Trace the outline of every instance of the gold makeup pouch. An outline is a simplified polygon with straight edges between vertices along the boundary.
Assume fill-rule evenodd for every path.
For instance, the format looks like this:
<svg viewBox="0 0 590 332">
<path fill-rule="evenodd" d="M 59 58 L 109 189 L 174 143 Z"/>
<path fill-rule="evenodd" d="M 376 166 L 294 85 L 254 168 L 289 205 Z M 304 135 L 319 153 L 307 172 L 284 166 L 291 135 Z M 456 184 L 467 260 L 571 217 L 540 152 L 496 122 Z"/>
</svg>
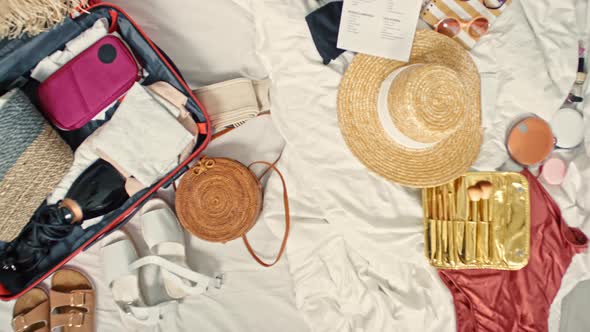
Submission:
<svg viewBox="0 0 590 332">
<path fill-rule="evenodd" d="M 523 268 L 528 262 L 530 242 L 530 202 L 528 180 L 520 173 L 501 172 L 470 172 L 447 184 L 422 190 L 422 196 L 424 214 L 425 254 L 431 265 L 441 269 L 490 269 L 517 270 Z"/>
</svg>

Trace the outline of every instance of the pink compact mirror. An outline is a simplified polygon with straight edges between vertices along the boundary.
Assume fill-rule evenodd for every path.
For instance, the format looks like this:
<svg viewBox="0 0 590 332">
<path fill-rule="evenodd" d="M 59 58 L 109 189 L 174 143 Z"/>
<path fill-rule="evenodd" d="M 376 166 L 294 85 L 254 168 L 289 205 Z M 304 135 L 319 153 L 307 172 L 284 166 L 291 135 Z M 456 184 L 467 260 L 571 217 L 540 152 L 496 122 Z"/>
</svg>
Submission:
<svg viewBox="0 0 590 332">
<path fill-rule="evenodd" d="M 540 172 L 541 177 L 549 184 L 554 185 L 560 185 L 563 181 L 565 177 L 566 173 L 566 164 L 563 160 L 556 157 L 552 157 L 547 159 L 541 167 Z"/>
</svg>

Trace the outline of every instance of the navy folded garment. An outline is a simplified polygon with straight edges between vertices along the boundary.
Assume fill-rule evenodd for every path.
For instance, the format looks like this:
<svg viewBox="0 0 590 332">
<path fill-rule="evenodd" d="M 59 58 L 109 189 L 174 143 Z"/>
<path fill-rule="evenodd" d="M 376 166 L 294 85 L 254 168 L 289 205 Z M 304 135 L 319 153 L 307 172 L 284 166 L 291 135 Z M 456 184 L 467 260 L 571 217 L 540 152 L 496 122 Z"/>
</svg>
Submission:
<svg viewBox="0 0 590 332">
<path fill-rule="evenodd" d="M 335 59 L 346 50 L 344 50 L 337 48 L 338 32 L 340 23 L 343 1 L 337 1 L 335 2 L 331 2 L 316 10 L 307 15 L 305 19 L 307 23 L 316 47 L 325 65 L 329 64 L 331 60 Z"/>
</svg>

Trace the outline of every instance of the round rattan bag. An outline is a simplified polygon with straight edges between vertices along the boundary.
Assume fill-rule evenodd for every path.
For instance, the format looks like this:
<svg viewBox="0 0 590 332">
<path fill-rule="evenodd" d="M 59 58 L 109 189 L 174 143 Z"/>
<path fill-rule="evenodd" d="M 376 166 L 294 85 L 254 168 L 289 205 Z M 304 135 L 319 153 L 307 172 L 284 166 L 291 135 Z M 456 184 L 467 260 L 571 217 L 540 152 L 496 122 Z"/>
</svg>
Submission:
<svg viewBox="0 0 590 332">
<path fill-rule="evenodd" d="M 176 212 L 183 227 L 192 234 L 207 241 L 224 243 L 242 237 L 248 250 L 257 262 L 264 266 L 272 266 L 279 260 L 284 250 L 288 236 L 290 223 L 289 216 L 288 198 L 285 184 L 282 174 L 276 169 L 274 164 L 263 162 L 256 162 L 247 167 L 237 161 L 225 158 L 210 158 L 204 157 L 182 177 L 176 193 Z M 260 179 L 271 169 L 278 173 L 283 185 L 286 222 L 285 234 L 281 248 L 274 262 L 270 264 L 263 262 L 255 253 L 248 242 L 246 234 L 255 224 L 262 208 L 263 197 Z M 258 178 L 249 168 L 256 164 L 264 164 L 269 168 Z"/>
</svg>

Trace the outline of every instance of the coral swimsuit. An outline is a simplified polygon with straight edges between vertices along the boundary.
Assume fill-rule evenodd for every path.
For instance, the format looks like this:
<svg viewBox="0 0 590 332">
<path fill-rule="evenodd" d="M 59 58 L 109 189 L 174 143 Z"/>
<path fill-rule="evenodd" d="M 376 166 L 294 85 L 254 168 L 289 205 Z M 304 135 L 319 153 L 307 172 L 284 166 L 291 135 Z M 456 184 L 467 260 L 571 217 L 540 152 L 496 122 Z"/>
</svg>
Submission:
<svg viewBox="0 0 590 332">
<path fill-rule="evenodd" d="M 531 231 L 529 264 L 522 269 L 515 271 L 491 270 L 439 270 L 439 274 L 453 295 L 457 321 L 457 331 L 462 332 L 482 331 L 499 332 L 542 332 L 548 330 L 548 319 L 550 306 L 559 289 L 562 278 L 571 262 L 574 255 L 587 248 L 587 238 L 579 229 L 568 227 L 562 217 L 559 208 L 535 177 L 526 169 L 523 173 L 529 180 L 531 212 Z"/>
</svg>

